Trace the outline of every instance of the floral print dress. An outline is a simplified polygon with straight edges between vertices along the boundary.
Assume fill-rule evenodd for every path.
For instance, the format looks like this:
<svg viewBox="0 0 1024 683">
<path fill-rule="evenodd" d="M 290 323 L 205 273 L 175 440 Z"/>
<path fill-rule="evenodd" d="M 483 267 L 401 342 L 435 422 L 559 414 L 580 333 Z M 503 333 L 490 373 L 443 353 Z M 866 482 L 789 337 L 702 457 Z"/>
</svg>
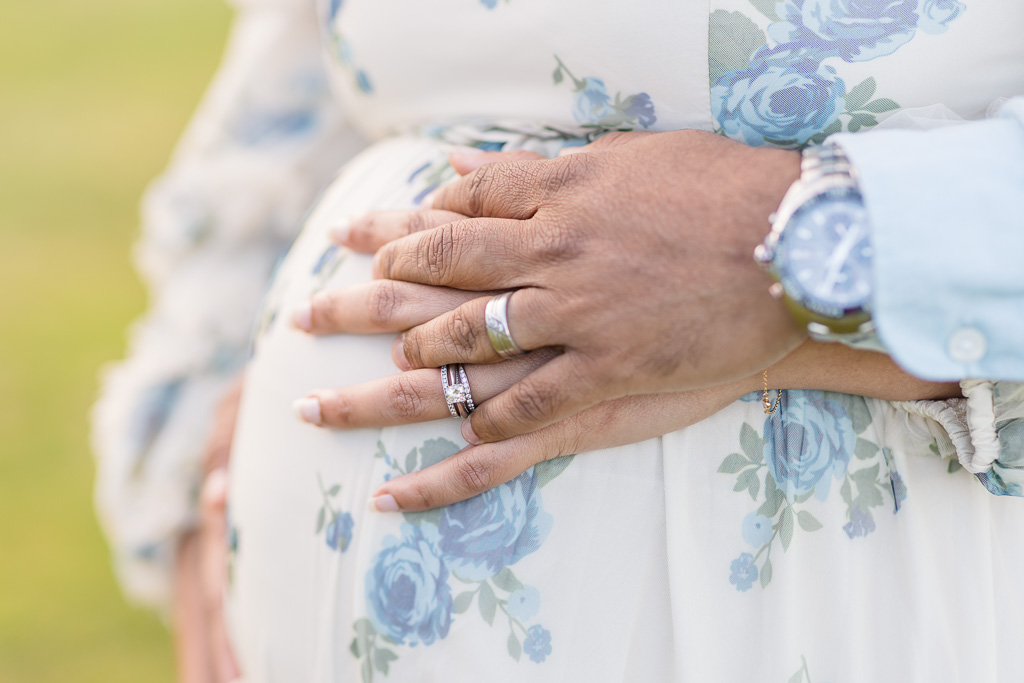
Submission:
<svg viewBox="0 0 1024 683">
<path fill-rule="evenodd" d="M 242 11 L 222 69 L 169 169 L 147 196 L 139 262 L 154 291 L 153 309 L 134 332 L 131 357 L 110 372 L 96 415 L 100 505 L 128 590 L 151 603 L 166 601 L 174 541 L 194 520 L 197 465 L 213 404 L 248 357 L 248 371 L 232 466 L 228 613 L 233 642 L 247 682 L 434 681 L 1020 681 L 1020 643 L 1024 641 L 1024 590 L 1017 575 L 1024 564 L 1024 389 L 1009 383 L 965 381 L 965 400 L 895 403 L 818 391 L 784 391 L 777 413 L 765 416 L 758 396 L 748 396 L 698 425 L 641 443 L 549 461 L 476 498 L 428 513 L 380 515 L 366 511 L 366 500 L 382 481 L 449 458 L 463 446 L 455 420 L 344 432 L 311 428 L 291 417 L 291 402 L 315 388 L 355 384 L 391 373 L 390 336 L 311 338 L 288 327 L 288 311 L 320 289 L 361 283 L 369 277 L 370 259 L 330 245 L 326 231 L 346 219 L 377 208 L 408 208 L 455 175 L 446 160 L 452 146 L 554 153 L 612 130 L 705 129 L 754 145 L 801 147 L 840 131 L 861 132 L 898 122 L 981 117 L 995 98 L 1024 94 L 1024 4 L 993 0 L 650 0 L 632 3 L 532 0 L 238 0 Z M 277 257 L 298 234 L 267 288 Z"/>
</svg>

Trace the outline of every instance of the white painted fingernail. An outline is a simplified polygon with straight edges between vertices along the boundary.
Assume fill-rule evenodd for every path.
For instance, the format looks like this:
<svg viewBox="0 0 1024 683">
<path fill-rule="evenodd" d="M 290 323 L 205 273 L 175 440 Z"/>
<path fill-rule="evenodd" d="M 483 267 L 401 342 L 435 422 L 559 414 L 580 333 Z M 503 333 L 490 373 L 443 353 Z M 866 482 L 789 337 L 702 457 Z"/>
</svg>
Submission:
<svg viewBox="0 0 1024 683">
<path fill-rule="evenodd" d="M 214 506 L 219 504 L 226 500 L 228 487 L 228 476 L 226 468 L 220 467 L 208 473 L 204 481 L 201 492 L 201 500 L 205 506 Z"/>
<path fill-rule="evenodd" d="M 311 331 L 312 325 L 311 321 L 312 315 L 312 306 L 311 302 L 307 300 L 297 305 L 293 311 L 291 317 L 291 322 L 294 327 L 307 333 Z"/>
<path fill-rule="evenodd" d="M 461 433 L 464 439 L 471 445 L 479 445 L 480 440 L 473 430 L 470 420 L 466 418 L 461 425 Z"/>
<path fill-rule="evenodd" d="M 307 397 L 296 400 L 293 404 L 293 410 L 297 418 L 302 421 L 318 426 L 322 424 L 321 404 L 318 398 L 314 397 Z"/>
<path fill-rule="evenodd" d="M 384 494 L 371 498 L 368 502 L 368 509 L 374 512 L 394 512 L 400 509 L 396 499 L 390 494 Z"/>
<path fill-rule="evenodd" d="M 350 231 L 350 226 L 347 222 L 346 224 L 336 226 L 329 229 L 329 238 L 334 242 L 342 244 L 347 244 Z"/>
</svg>

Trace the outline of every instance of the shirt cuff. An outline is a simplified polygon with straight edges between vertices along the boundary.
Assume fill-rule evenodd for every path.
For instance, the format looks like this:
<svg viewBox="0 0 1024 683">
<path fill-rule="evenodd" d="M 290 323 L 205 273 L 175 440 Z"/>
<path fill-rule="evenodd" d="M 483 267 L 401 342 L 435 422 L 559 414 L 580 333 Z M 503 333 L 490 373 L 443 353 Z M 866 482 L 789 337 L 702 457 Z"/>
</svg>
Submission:
<svg viewBox="0 0 1024 683">
<path fill-rule="evenodd" d="M 914 375 L 931 380 L 957 380 L 974 376 L 1024 381 L 1024 356 L 1019 341 L 1024 338 L 1024 133 L 1024 97 L 1003 106 L 1003 118 L 965 123 L 929 131 L 887 130 L 829 138 L 841 145 L 855 166 L 872 227 L 875 270 L 873 315 L 881 342 L 898 363 Z"/>
</svg>

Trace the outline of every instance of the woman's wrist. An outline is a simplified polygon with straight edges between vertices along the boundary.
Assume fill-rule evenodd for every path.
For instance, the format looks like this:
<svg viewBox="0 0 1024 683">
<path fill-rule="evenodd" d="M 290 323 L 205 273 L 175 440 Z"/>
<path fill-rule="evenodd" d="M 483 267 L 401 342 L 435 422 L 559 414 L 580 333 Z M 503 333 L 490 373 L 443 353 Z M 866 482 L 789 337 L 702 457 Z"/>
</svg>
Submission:
<svg viewBox="0 0 1024 683">
<path fill-rule="evenodd" d="M 938 400 L 962 396 L 957 382 L 931 382 L 919 379 L 905 372 L 887 354 L 854 349 L 841 344 L 806 341 L 793 352 L 768 369 L 768 384 L 770 389 L 813 389 L 860 395 L 888 400 L 912 400 L 927 399 Z M 761 375 L 744 380 L 754 390 L 760 390 Z"/>
</svg>

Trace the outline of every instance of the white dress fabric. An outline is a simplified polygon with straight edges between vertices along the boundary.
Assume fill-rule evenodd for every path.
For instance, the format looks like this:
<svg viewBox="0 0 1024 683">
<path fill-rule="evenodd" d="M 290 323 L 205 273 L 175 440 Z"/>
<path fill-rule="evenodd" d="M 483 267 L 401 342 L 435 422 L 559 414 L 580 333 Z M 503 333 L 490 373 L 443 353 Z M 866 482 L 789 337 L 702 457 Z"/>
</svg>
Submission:
<svg viewBox="0 0 1024 683">
<path fill-rule="evenodd" d="M 132 356 L 110 373 L 96 416 L 100 507 L 130 593 L 156 604 L 165 601 L 175 538 L 192 523 L 199 458 L 213 406 L 243 361 L 251 320 L 257 319 L 231 468 L 229 626 L 248 682 L 433 681 L 1018 681 L 1024 629 L 1024 505 L 1021 500 L 1024 394 L 1018 385 L 973 381 L 956 401 L 895 403 L 817 391 L 784 391 L 778 414 L 766 416 L 754 395 L 689 428 L 634 445 L 550 461 L 475 499 L 421 514 L 371 514 L 365 502 L 382 481 L 447 457 L 463 446 L 455 419 L 374 430 L 331 431 L 296 422 L 290 404 L 314 389 L 354 384 L 392 373 L 391 336 L 308 337 L 286 324 L 291 309 L 319 290 L 367 280 L 370 259 L 330 245 L 328 228 L 373 209 L 409 208 L 453 175 L 446 154 L 455 145 L 554 153 L 608 130 L 706 129 L 755 145 L 801 146 L 839 131 L 867 130 L 894 113 L 941 103 L 963 119 L 983 116 L 991 100 L 1024 93 L 1024 5 L 993 1 L 891 0 L 887 3 L 737 0 L 594 3 L 533 0 L 326 1 L 246 1 L 225 65 L 169 170 L 149 195 L 140 259 L 154 289 L 154 308 L 133 336 Z M 259 306 L 273 262 L 302 224 L 302 210 L 328 182 Z"/>
</svg>

